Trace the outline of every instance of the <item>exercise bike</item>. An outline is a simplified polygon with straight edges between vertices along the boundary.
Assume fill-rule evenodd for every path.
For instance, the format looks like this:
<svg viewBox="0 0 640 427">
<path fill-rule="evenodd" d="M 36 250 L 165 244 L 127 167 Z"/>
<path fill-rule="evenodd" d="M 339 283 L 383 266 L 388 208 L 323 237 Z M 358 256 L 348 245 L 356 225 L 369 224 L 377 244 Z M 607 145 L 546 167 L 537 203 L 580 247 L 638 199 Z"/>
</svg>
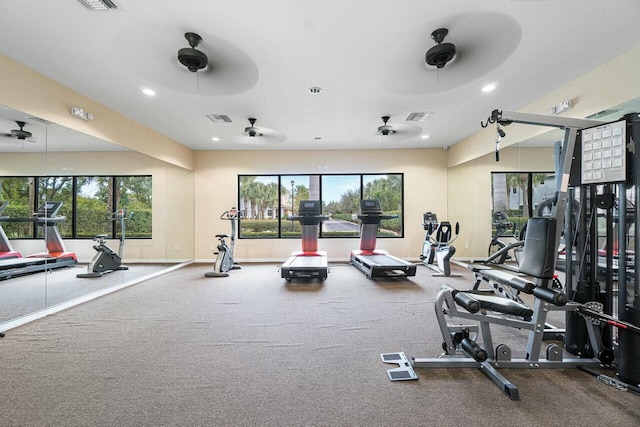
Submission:
<svg viewBox="0 0 640 427">
<path fill-rule="evenodd" d="M 497 230 L 493 236 L 488 249 L 488 257 L 482 262 L 487 265 L 497 265 L 505 269 L 517 272 L 519 263 L 523 250 L 524 242 L 524 238 L 526 231 L 526 223 L 518 233 L 516 222 L 511 222 L 505 213 L 497 211 L 493 213 L 492 218 L 493 227 Z M 506 243 L 500 238 L 514 238 L 517 240 L 512 243 Z M 516 266 L 507 265 L 507 261 L 511 261 L 515 258 Z"/>
<path fill-rule="evenodd" d="M 426 232 L 425 239 L 423 243 L 422 251 L 420 258 L 425 265 L 428 265 L 433 263 L 435 256 L 435 251 L 438 245 L 432 235 L 438 226 L 438 222 L 436 214 L 432 212 L 427 212 L 423 214 L 423 228 Z"/>
<path fill-rule="evenodd" d="M 239 218 L 239 214 L 237 209 L 234 207 L 229 210 L 222 213 L 220 217 L 221 220 L 227 220 L 231 222 L 231 236 L 224 234 L 219 234 L 215 235 L 219 242 L 217 246 L 217 252 L 214 252 L 216 258 L 213 272 L 208 272 L 203 275 L 206 277 L 229 277 L 228 271 L 242 268 L 234 262 L 233 256 L 236 238 L 236 234 L 237 222 Z M 228 245 L 226 239 L 230 237 L 230 246 Z"/>
<path fill-rule="evenodd" d="M 81 278 L 91 278 L 100 277 L 105 274 L 115 271 L 122 270 L 128 270 L 128 267 L 122 264 L 122 262 L 126 232 L 125 221 L 130 220 L 135 212 L 131 211 L 127 215 L 126 210 L 122 208 L 113 213 L 110 217 L 111 221 L 120 221 L 121 234 L 119 240 L 119 247 L 117 253 L 106 245 L 106 239 L 107 235 L 103 234 L 95 236 L 92 239 L 98 243 L 92 247 L 96 250 L 96 253 L 88 265 L 87 269 L 87 273 L 77 274 L 76 277 Z"/>
<path fill-rule="evenodd" d="M 455 226 L 455 236 L 453 236 L 453 228 L 450 222 L 444 221 L 438 224 L 437 218 L 434 213 L 428 212 L 423 215 L 423 227 L 426 231 L 425 240 L 423 244 L 423 250 L 420 258 L 427 267 L 435 271 L 434 277 L 459 277 L 462 275 L 451 273 L 450 261 L 456 251 L 455 247 L 451 245 L 457 238 L 459 234 L 459 222 Z M 435 231 L 435 237 L 432 235 Z"/>
</svg>

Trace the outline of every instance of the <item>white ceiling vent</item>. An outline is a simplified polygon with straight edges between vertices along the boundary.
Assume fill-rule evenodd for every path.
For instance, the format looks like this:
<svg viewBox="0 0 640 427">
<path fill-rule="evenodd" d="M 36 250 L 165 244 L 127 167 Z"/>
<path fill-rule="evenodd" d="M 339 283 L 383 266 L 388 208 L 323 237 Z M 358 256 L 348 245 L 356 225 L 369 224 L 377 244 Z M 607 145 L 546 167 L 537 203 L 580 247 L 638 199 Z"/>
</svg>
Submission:
<svg viewBox="0 0 640 427">
<path fill-rule="evenodd" d="M 117 9 L 117 6 L 110 0 L 78 0 L 86 7 L 91 10 L 100 11 L 105 11 L 113 9 Z"/>
<path fill-rule="evenodd" d="M 411 113 L 406 117 L 405 121 L 411 122 L 415 122 L 424 121 L 436 113 L 433 111 L 428 111 L 426 112 L 415 112 Z"/>
<path fill-rule="evenodd" d="M 215 123 L 230 123 L 232 122 L 231 118 L 227 115 L 221 114 L 213 114 L 209 115 L 205 116 L 210 120 Z"/>
</svg>

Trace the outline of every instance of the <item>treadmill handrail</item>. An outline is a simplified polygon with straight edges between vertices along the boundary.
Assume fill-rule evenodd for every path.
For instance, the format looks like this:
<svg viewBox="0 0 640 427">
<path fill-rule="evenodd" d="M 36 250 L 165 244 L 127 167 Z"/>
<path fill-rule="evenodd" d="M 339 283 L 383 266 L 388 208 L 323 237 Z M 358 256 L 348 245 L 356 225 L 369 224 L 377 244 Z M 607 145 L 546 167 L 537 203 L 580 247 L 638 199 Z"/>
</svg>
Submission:
<svg viewBox="0 0 640 427">
<path fill-rule="evenodd" d="M 66 216 L 52 217 L 47 217 L 33 216 L 35 217 L 24 218 L 0 217 L 0 221 L 4 222 L 13 223 L 36 223 L 40 225 L 45 225 L 48 223 L 57 223 L 66 221 Z"/>
</svg>

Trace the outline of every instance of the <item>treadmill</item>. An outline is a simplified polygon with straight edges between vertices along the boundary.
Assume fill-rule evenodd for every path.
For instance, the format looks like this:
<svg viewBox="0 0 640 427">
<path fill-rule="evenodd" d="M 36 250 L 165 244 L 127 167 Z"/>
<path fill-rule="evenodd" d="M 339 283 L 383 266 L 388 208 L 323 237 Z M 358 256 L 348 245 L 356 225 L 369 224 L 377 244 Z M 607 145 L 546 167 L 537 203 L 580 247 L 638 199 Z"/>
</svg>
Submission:
<svg viewBox="0 0 640 427">
<path fill-rule="evenodd" d="M 361 230 L 360 249 L 351 251 L 350 262 L 364 273 L 368 278 L 377 277 L 398 277 L 415 276 L 416 272 L 416 265 L 395 257 L 380 249 L 375 249 L 378 229 L 382 220 L 397 218 L 397 215 L 385 215 L 382 210 L 380 201 L 375 199 L 365 199 L 361 201 L 361 213 L 358 217 L 361 222 Z"/>
<path fill-rule="evenodd" d="M 37 211 L 30 218 L 3 218 L 1 222 L 32 222 L 38 226 L 43 227 L 44 236 L 46 245 L 46 252 L 33 254 L 26 257 L 22 257 L 10 259 L 0 259 L 0 280 L 4 280 L 41 271 L 49 271 L 54 269 L 72 266 L 77 263 L 77 256 L 72 252 L 67 252 L 65 248 L 59 231 L 56 225 L 60 222 L 66 221 L 66 217 L 57 215 L 62 206 L 62 202 L 54 201 L 47 201 L 41 205 Z"/>
<path fill-rule="evenodd" d="M 3 216 L 3 212 L 9 204 L 8 200 L 0 203 L 0 260 L 5 259 L 19 258 L 23 256 L 19 252 L 14 250 L 2 227 L 2 222 L 11 217 L 4 215 Z"/>
<path fill-rule="evenodd" d="M 327 255 L 325 251 L 318 251 L 318 236 L 319 226 L 329 217 L 321 215 L 321 202 L 318 200 L 302 200 L 299 204 L 299 214 L 296 216 L 290 216 L 289 220 L 297 220 L 302 226 L 302 251 L 294 251 L 291 255 L 280 268 L 281 273 L 281 277 L 289 281 L 295 278 L 317 278 L 322 281 L 327 278 L 328 270 Z"/>
</svg>

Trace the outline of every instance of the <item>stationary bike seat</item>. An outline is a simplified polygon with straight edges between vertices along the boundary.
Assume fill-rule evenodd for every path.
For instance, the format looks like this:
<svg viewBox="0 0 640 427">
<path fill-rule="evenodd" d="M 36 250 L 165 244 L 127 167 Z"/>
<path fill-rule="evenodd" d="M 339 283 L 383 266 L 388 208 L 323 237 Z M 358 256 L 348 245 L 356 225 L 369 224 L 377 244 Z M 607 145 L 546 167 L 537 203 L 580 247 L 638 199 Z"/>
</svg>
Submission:
<svg viewBox="0 0 640 427">
<path fill-rule="evenodd" d="M 216 234 L 215 237 L 218 238 L 227 238 L 230 237 L 226 234 Z"/>
</svg>

